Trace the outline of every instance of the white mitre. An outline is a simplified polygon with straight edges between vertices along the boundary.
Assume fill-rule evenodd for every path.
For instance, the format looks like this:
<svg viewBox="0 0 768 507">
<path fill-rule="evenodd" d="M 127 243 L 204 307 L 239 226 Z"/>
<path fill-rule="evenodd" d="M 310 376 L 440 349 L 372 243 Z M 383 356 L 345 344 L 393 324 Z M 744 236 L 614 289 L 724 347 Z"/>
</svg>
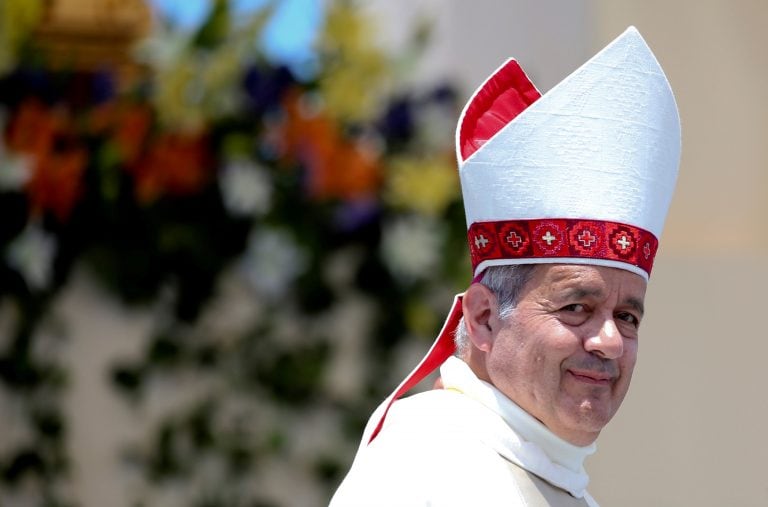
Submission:
<svg viewBox="0 0 768 507">
<path fill-rule="evenodd" d="M 675 185 L 680 156 L 680 124 L 676 104 L 666 76 L 644 39 L 632 26 L 601 51 L 539 99 L 524 97 L 536 90 L 513 59 L 505 63 L 473 95 L 462 114 L 457 131 L 457 154 L 475 276 L 490 265 L 553 262 L 596 264 L 624 268 L 648 278 Z M 490 136 L 482 115 L 498 117 L 508 82 L 513 81 L 524 98 L 520 112 Z M 481 140 L 466 139 L 479 131 Z"/>
</svg>

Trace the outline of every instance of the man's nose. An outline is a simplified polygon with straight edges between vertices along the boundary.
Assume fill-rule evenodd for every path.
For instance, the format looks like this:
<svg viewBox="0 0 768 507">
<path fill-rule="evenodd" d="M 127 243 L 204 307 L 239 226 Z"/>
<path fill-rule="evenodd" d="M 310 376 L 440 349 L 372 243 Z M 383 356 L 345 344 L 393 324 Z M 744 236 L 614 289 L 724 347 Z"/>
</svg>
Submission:
<svg viewBox="0 0 768 507">
<path fill-rule="evenodd" d="M 612 318 L 606 318 L 601 324 L 586 340 L 584 346 L 586 351 L 594 353 L 603 358 L 608 359 L 617 359 L 623 355 L 623 338 L 615 322 Z"/>
</svg>

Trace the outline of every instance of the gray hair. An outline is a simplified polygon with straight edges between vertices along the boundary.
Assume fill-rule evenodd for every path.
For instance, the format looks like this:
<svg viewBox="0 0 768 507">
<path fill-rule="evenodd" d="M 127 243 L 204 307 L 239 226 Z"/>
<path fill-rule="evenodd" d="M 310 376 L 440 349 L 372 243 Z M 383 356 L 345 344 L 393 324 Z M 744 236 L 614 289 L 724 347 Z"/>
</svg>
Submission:
<svg viewBox="0 0 768 507">
<path fill-rule="evenodd" d="M 499 317 L 503 320 L 509 316 L 516 306 L 523 287 L 530 280 L 535 265 L 531 264 L 492 266 L 486 269 L 479 283 L 490 289 L 497 299 L 499 310 Z M 455 332 L 456 356 L 463 357 L 469 349 L 469 339 L 464 318 L 462 317 Z"/>
</svg>

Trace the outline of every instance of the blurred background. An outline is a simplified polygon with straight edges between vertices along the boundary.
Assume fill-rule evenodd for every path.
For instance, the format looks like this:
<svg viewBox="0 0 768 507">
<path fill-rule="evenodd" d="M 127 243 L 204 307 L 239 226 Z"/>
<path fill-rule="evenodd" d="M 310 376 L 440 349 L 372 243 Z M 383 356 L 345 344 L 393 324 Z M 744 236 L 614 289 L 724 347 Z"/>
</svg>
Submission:
<svg viewBox="0 0 768 507">
<path fill-rule="evenodd" d="M 0 0 L 0 506 L 324 506 L 349 465 L 368 413 L 416 363 L 435 336 L 453 296 L 471 280 L 453 146 L 456 118 L 472 90 L 507 57 L 515 56 L 543 92 L 550 88 L 633 23 L 660 59 L 676 94 L 683 124 L 683 157 L 680 177 L 649 289 L 638 367 L 625 405 L 598 441 L 599 452 L 588 461 L 593 496 L 605 506 L 768 506 L 768 396 L 764 395 L 768 331 L 761 319 L 768 277 L 768 142 L 768 51 L 768 5 L 761 1 L 501 0 L 349 1 L 319 0 Z"/>
</svg>

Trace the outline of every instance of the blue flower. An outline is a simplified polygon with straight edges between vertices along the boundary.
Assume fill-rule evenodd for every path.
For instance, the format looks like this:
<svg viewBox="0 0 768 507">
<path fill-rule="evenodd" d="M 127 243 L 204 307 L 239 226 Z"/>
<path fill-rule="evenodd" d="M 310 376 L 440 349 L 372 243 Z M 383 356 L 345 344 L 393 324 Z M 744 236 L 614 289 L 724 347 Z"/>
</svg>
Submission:
<svg viewBox="0 0 768 507">
<path fill-rule="evenodd" d="M 243 86 L 254 110 L 259 111 L 263 111 L 278 107 L 285 91 L 296 82 L 295 78 L 289 69 L 284 66 L 280 66 L 274 69 L 267 69 L 254 65 L 247 70 L 243 82 Z"/>
</svg>

